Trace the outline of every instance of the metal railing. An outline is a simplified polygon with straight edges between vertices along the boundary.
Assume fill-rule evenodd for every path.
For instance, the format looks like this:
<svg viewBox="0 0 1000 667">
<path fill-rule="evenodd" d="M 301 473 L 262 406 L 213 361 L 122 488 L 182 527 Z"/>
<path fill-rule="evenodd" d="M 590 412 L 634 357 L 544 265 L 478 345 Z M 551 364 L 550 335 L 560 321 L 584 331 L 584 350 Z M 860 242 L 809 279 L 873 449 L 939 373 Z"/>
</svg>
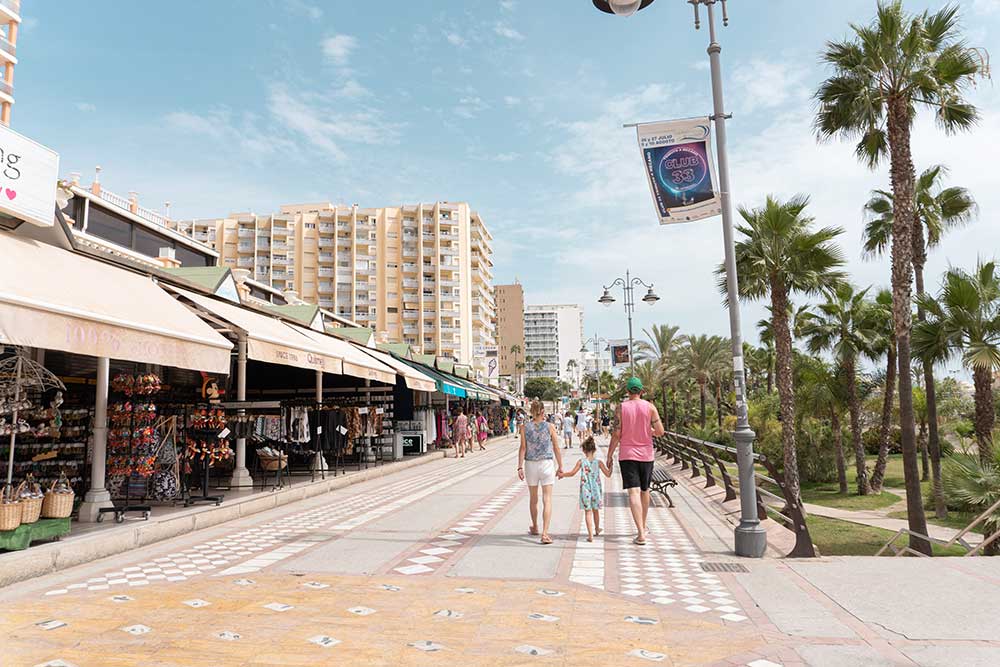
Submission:
<svg viewBox="0 0 1000 667">
<path fill-rule="evenodd" d="M 958 547 L 966 549 L 962 557 L 978 556 L 985 547 L 1000 539 L 1000 530 L 989 536 L 984 535 L 984 540 L 977 545 L 971 545 L 964 538 L 989 516 L 1000 509 L 1000 500 L 999 500 L 982 513 L 971 523 L 948 540 L 928 536 L 905 528 L 897 531 L 893 536 L 875 555 L 882 556 L 887 550 L 891 550 L 894 557 L 905 555 L 913 555 L 925 557 L 928 555 L 911 548 L 907 545 L 899 546 L 894 543 L 902 536 L 914 536 L 945 548 Z"/>
<path fill-rule="evenodd" d="M 673 463 L 681 465 L 681 470 L 691 470 L 691 478 L 706 477 L 705 489 L 718 485 L 712 468 L 717 466 L 726 495 L 724 502 L 738 499 L 739 475 L 735 460 L 737 453 L 735 448 L 702 440 L 678 433 L 668 432 L 662 437 L 654 439 L 657 449 L 665 455 L 673 457 Z M 806 522 L 804 509 L 799 501 L 787 488 L 783 476 L 773 463 L 760 453 L 753 453 L 754 462 L 763 465 L 769 475 L 754 471 L 756 480 L 775 486 L 783 492 L 780 496 L 771 492 L 758 483 L 756 496 L 757 512 L 760 521 L 777 516 L 795 535 L 795 545 L 787 557 L 815 557 L 816 553 Z M 765 503 L 764 498 L 783 503 L 787 515 Z"/>
</svg>

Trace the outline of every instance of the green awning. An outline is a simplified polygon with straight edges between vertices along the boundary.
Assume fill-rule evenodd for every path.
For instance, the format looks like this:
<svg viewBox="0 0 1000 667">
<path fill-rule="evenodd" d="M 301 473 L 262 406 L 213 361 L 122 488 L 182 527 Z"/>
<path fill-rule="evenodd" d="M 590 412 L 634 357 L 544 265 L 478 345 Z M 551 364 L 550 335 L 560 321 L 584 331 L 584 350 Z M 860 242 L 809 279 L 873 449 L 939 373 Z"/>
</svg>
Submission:
<svg viewBox="0 0 1000 667">
<path fill-rule="evenodd" d="M 441 373 L 435 369 L 415 361 L 400 358 L 400 361 L 429 376 L 435 380 L 437 387 L 437 391 L 444 394 L 464 398 L 467 396 L 466 388 L 457 381 Z"/>
</svg>

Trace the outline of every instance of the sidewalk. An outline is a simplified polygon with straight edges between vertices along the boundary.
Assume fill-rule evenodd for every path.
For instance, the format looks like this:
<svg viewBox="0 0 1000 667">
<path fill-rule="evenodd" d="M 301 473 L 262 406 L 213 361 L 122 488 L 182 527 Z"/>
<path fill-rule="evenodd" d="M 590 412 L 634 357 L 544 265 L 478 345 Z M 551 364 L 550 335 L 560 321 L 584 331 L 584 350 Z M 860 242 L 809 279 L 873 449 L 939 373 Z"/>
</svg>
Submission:
<svg viewBox="0 0 1000 667">
<path fill-rule="evenodd" d="M 910 527 L 906 520 L 887 517 L 878 510 L 847 510 L 808 503 L 803 503 L 807 515 L 814 515 L 880 528 L 894 532 Z M 933 538 L 948 541 L 961 531 L 955 529 L 928 523 L 927 525 L 929 536 Z M 964 534 L 963 539 L 971 545 L 977 545 L 983 541 L 983 535 L 974 532 Z"/>
</svg>

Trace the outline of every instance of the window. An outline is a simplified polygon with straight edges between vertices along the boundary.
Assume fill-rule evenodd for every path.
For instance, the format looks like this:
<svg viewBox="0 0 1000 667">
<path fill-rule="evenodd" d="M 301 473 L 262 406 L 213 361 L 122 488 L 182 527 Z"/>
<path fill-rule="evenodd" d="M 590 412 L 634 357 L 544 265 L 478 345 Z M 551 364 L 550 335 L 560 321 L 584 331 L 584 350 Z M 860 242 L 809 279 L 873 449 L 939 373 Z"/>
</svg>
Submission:
<svg viewBox="0 0 1000 667">
<path fill-rule="evenodd" d="M 127 248 L 131 248 L 132 225 L 126 221 L 110 214 L 97 206 L 91 206 L 88 215 L 88 223 L 87 232 L 94 235 Z"/>
<path fill-rule="evenodd" d="M 388 313 L 398 313 L 398 308 L 396 307 L 388 307 L 387 310 Z"/>
<path fill-rule="evenodd" d="M 190 267 L 194 266 L 201 267 L 213 266 L 212 258 L 208 256 L 196 252 L 180 244 L 176 248 L 176 259 L 181 262 L 182 267 Z"/>
</svg>

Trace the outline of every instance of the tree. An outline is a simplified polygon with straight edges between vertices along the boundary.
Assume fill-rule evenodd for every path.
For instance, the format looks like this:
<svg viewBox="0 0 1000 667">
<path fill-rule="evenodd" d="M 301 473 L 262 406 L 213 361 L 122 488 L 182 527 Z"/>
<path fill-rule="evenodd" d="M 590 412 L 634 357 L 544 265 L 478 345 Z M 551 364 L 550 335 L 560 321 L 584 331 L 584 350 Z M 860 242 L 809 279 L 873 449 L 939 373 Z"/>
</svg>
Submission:
<svg viewBox="0 0 1000 667">
<path fill-rule="evenodd" d="M 526 365 L 519 359 L 523 351 L 522 347 L 518 344 L 510 345 L 510 351 L 514 358 L 515 380 L 515 390 L 520 390 L 520 376 Z"/>
<path fill-rule="evenodd" d="M 648 330 L 644 329 L 643 332 L 649 340 L 635 342 L 636 360 L 648 360 L 653 362 L 659 371 L 658 381 L 662 392 L 663 410 L 663 416 L 670 422 L 670 414 L 667 403 L 667 385 L 676 386 L 677 357 L 677 351 L 680 340 L 678 335 L 679 327 L 667 325 L 654 325 Z"/>
<path fill-rule="evenodd" d="M 968 223 L 977 212 L 977 205 L 969 191 L 961 187 L 942 188 L 940 181 L 948 173 L 945 167 L 938 165 L 926 169 L 917 180 L 914 189 L 915 208 L 912 235 L 912 261 L 917 296 L 924 293 L 924 271 L 928 250 L 938 246 L 945 232 Z M 922 364 L 927 416 L 927 449 L 930 455 L 936 515 L 941 519 L 947 515 L 941 472 L 940 442 L 938 428 L 937 404 L 933 374 L 933 360 Z M 892 234 L 894 199 L 891 192 L 875 190 L 865 208 L 869 218 L 864 234 L 864 249 L 867 255 L 881 256 L 889 245 Z M 880 456 L 883 465 L 873 473 L 873 482 L 877 481 L 880 489 L 885 466 L 884 458 Z M 917 306 L 917 321 L 923 321 L 925 317 L 923 309 Z"/>
<path fill-rule="evenodd" d="M 827 291 L 827 301 L 817 306 L 818 312 L 806 317 L 802 333 L 808 340 L 808 347 L 811 352 L 832 351 L 846 383 L 852 442 L 855 456 L 858 496 L 872 493 L 866 468 L 866 461 L 860 423 L 861 407 L 858 393 L 857 370 L 857 358 L 871 348 L 876 336 L 871 305 L 866 299 L 868 289 L 857 291 L 849 284 L 843 283 Z"/>
<path fill-rule="evenodd" d="M 570 381 L 571 386 L 576 384 L 576 375 L 578 367 L 578 362 L 574 359 L 570 359 L 567 364 L 567 374 L 569 375 Z"/>
<path fill-rule="evenodd" d="M 540 358 L 536 358 L 531 361 L 532 369 L 537 373 L 543 373 L 545 370 L 545 363 L 544 359 Z"/>
<path fill-rule="evenodd" d="M 758 336 L 762 345 L 762 349 L 766 351 L 766 369 L 767 393 L 771 394 L 773 390 L 774 358 L 774 339 L 771 319 L 762 319 L 757 322 Z"/>
<path fill-rule="evenodd" d="M 829 415 L 831 429 L 836 459 L 839 493 L 845 496 L 848 492 L 848 485 L 843 444 L 843 431 L 840 418 L 846 410 L 848 398 L 843 374 L 817 358 L 805 357 L 799 371 L 799 384 L 796 393 L 796 402 L 807 412 Z"/>
<path fill-rule="evenodd" d="M 866 355 L 874 361 L 885 357 L 886 361 L 884 390 L 882 398 L 881 417 L 879 427 L 879 450 L 870 481 L 873 493 L 881 494 L 889 452 L 897 369 L 895 336 L 893 322 L 892 299 L 891 291 L 883 289 L 876 296 L 870 313 L 876 336 Z"/>
<path fill-rule="evenodd" d="M 994 262 L 980 262 L 975 272 L 971 274 L 959 269 L 951 269 L 946 274 L 940 295 L 935 299 L 926 294 L 918 297 L 918 302 L 926 313 L 926 321 L 918 322 L 914 330 L 914 349 L 919 353 L 939 360 L 960 356 L 966 367 L 972 369 L 975 392 L 975 432 L 980 458 L 984 465 L 993 463 L 992 431 L 995 419 L 992 385 L 994 372 L 1000 369 L 1000 282 Z"/>
<path fill-rule="evenodd" d="M 961 39 L 958 28 L 958 8 L 950 5 L 935 13 L 908 14 L 899 0 L 880 1 L 874 21 L 867 26 L 853 25 L 854 39 L 828 43 L 822 59 L 833 68 L 833 74 L 822 83 L 816 95 L 819 105 L 815 126 L 820 137 L 841 136 L 858 141 L 855 154 L 873 170 L 888 156 L 893 200 L 892 253 L 892 278 L 894 325 L 896 336 L 903 460 L 911 548 L 931 556 L 930 542 L 917 536 L 927 534 L 917 467 L 911 373 L 911 282 L 915 195 L 915 175 L 911 152 L 911 128 L 918 108 L 934 109 L 937 122 L 948 133 L 969 128 L 978 121 L 978 111 L 962 97 L 981 67 Z"/>
<path fill-rule="evenodd" d="M 553 378 L 547 377 L 535 377 L 527 380 L 524 389 L 524 393 L 526 397 L 548 401 L 558 400 L 562 394 L 559 385 Z"/>
<path fill-rule="evenodd" d="M 776 375 L 781 415 L 782 444 L 785 474 L 790 491 L 797 500 L 801 497 L 795 438 L 795 412 L 792 370 L 792 343 L 790 325 L 791 295 L 795 293 L 814 294 L 841 281 L 845 275 L 837 269 L 844 263 L 843 254 L 832 241 L 842 233 L 842 229 L 830 227 L 812 230 L 813 219 L 805 213 L 809 198 L 798 195 L 785 203 L 768 196 L 764 207 L 755 209 L 740 208 L 744 222 L 737 229 L 745 237 L 735 244 L 740 297 L 749 300 L 770 299 L 771 322 L 775 345 Z M 719 266 L 720 288 L 726 294 L 725 268 Z"/>
<path fill-rule="evenodd" d="M 705 429 L 706 423 L 706 389 L 709 382 L 714 379 L 719 370 L 720 365 L 727 364 L 729 358 L 726 348 L 726 341 L 719 336 L 710 336 L 702 334 L 697 336 L 685 336 L 682 351 L 683 364 L 685 369 L 697 383 L 699 389 L 700 405 L 700 426 Z"/>
</svg>

